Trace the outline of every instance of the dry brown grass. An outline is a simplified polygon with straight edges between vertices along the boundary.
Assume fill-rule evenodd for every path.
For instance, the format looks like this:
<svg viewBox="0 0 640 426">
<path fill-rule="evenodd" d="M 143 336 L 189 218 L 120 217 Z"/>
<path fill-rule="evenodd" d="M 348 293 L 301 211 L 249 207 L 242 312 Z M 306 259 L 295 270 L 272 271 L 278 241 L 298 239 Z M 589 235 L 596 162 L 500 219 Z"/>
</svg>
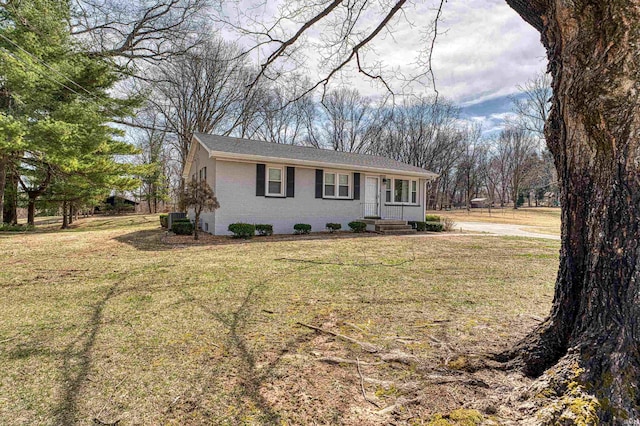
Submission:
<svg viewBox="0 0 640 426">
<path fill-rule="evenodd" d="M 428 212 L 428 214 L 436 214 L 453 219 L 458 222 L 479 222 L 511 224 L 527 226 L 529 231 L 534 232 L 555 235 L 559 235 L 560 231 L 561 212 L 560 208 L 548 208 L 544 207 L 532 208 L 523 207 L 518 209 L 509 208 L 501 209 L 473 209 L 469 211 L 465 209 L 448 211 L 438 211 Z"/>
<path fill-rule="evenodd" d="M 555 241 L 489 237 L 380 237 L 190 246 L 163 245 L 156 216 L 84 219 L 73 230 L 0 235 L 0 424 L 85 424 L 120 421 L 119 425 L 144 424 L 387 424 L 424 424 L 458 408 L 487 408 L 483 418 L 501 420 L 512 416 L 500 399 L 525 382 L 520 376 L 489 369 L 477 370 L 485 354 L 506 348 L 530 329 L 548 312 L 553 290 L 559 244 Z M 360 346 L 299 326 L 298 322 L 312 324 L 378 346 L 381 353 L 403 352 L 417 357 L 410 365 L 380 361 L 380 356 L 363 351 Z M 360 377 L 355 364 L 320 362 L 327 356 L 359 361 L 367 396 L 381 407 L 377 408 L 362 398 Z M 380 415 L 379 410 L 395 404 L 401 397 L 415 402 Z"/>
</svg>

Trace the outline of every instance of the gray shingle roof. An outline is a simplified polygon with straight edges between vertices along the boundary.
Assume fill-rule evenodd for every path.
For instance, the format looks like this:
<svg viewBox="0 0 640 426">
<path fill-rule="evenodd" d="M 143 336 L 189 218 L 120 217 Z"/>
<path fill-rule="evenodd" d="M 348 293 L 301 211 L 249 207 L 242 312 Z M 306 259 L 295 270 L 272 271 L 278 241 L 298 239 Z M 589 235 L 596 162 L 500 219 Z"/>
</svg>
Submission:
<svg viewBox="0 0 640 426">
<path fill-rule="evenodd" d="M 209 151 L 221 152 L 231 154 L 230 157 L 237 156 L 259 156 L 268 159 L 285 159 L 310 163 L 324 164 L 354 168 L 373 169 L 379 169 L 386 172 L 395 171 L 400 173 L 405 172 L 413 174 L 420 174 L 426 177 L 435 177 L 435 174 L 424 169 L 397 161 L 386 157 L 364 154 L 341 152 L 332 150 L 301 146 L 290 145 L 236 138 L 223 136 L 198 133 L 194 135 Z"/>
</svg>

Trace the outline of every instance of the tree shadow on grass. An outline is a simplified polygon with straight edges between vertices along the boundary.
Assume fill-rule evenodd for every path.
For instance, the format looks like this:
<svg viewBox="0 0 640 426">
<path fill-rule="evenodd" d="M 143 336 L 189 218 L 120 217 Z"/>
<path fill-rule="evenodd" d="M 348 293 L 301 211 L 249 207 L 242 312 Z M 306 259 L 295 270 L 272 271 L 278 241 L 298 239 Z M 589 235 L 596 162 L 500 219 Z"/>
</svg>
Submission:
<svg viewBox="0 0 640 426">
<path fill-rule="evenodd" d="M 59 350 L 48 349 L 41 341 L 27 344 L 21 343 L 17 344 L 15 348 L 7 352 L 7 356 L 11 359 L 21 359 L 33 357 L 50 357 L 56 360 L 62 359 L 61 373 L 61 389 L 59 401 L 52 409 L 52 424 L 59 425 L 74 425 L 79 422 L 77 405 L 81 394 L 82 386 L 86 381 L 92 366 L 92 358 L 97 335 L 100 331 L 105 307 L 112 298 L 117 295 L 119 283 L 114 283 L 93 307 L 85 329 L 68 343 L 63 349 Z M 52 339 L 50 333 L 48 339 Z"/>
<path fill-rule="evenodd" d="M 247 290 L 239 306 L 235 309 L 225 311 L 224 306 L 213 307 L 202 302 L 196 302 L 197 299 L 186 291 L 185 294 L 190 302 L 194 302 L 212 319 L 222 324 L 225 329 L 227 345 L 235 355 L 236 365 L 240 381 L 240 385 L 234 395 L 239 413 L 246 413 L 251 409 L 258 410 L 260 424 L 282 424 L 283 420 L 271 402 L 262 395 L 261 391 L 273 376 L 276 368 L 282 363 L 284 354 L 296 352 L 298 347 L 314 337 L 308 333 L 294 335 L 283 343 L 275 352 L 269 361 L 258 366 L 258 360 L 261 354 L 251 348 L 246 336 L 248 325 L 263 311 L 259 308 L 262 297 L 262 292 L 268 282 L 283 275 L 279 276 L 251 285 Z M 296 273 L 303 269 L 308 267 L 300 268 L 288 273 Z M 235 418 L 235 422 L 242 423 L 242 418 Z M 205 394 L 200 398 L 206 398 Z"/>
<path fill-rule="evenodd" d="M 159 229 L 153 229 L 149 230 L 142 230 L 114 237 L 113 239 L 117 241 L 131 246 L 142 251 L 159 251 L 176 250 L 185 247 L 183 246 L 178 246 L 164 243 L 162 239 L 165 233 L 166 232 Z"/>
<path fill-rule="evenodd" d="M 78 400 L 81 395 L 81 388 L 86 381 L 92 365 L 93 350 L 97 336 L 100 330 L 105 307 L 109 300 L 115 296 L 118 289 L 118 283 L 114 283 L 109 289 L 105 295 L 94 305 L 91 316 L 87 324 L 87 329 L 67 345 L 61 353 L 63 359 L 62 370 L 62 397 L 54 411 L 54 424 L 65 425 L 73 425 L 78 422 L 77 413 Z"/>
</svg>

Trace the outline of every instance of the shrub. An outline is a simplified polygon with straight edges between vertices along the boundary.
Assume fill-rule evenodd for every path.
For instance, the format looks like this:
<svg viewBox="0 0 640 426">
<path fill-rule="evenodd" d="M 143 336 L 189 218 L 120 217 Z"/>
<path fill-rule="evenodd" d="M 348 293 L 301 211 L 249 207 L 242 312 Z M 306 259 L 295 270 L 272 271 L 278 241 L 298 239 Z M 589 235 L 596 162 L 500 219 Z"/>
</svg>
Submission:
<svg viewBox="0 0 640 426">
<path fill-rule="evenodd" d="M 455 221 L 453 219 L 444 217 L 442 221 L 444 231 L 449 232 L 453 231 L 456 225 Z"/>
<path fill-rule="evenodd" d="M 168 228 L 168 214 L 160 214 L 159 217 L 161 227 L 166 228 Z"/>
<path fill-rule="evenodd" d="M 419 222 L 415 221 L 409 221 L 406 223 L 412 227 L 412 229 L 417 229 L 417 223 Z"/>
<path fill-rule="evenodd" d="M 341 229 L 341 224 L 337 223 L 327 223 L 326 226 L 330 233 L 332 233 L 336 231 Z"/>
<path fill-rule="evenodd" d="M 16 224 L 17 225 L 9 224 L 4 224 L 0 223 L 0 232 L 21 232 L 30 231 L 36 228 L 30 225 L 26 225 Z"/>
<path fill-rule="evenodd" d="M 425 221 L 428 222 L 440 222 L 441 220 L 441 216 L 438 215 L 428 214 L 425 217 Z"/>
<path fill-rule="evenodd" d="M 256 229 L 255 225 L 251 224 L 243 223 L 233 223 L 228 226 L 228 231 L 232 232 L 234 238 L 242 238 L 247 239 L 252 238 L 255 234 Z"/>
<path fill-rule="evenodd" d="M 427 222 L 421 221 L 416 221 L 416 227 L 415 229 L 420 232 L 423 232 L 427 230 Z M 435 221 L 434 223 L 436 223 Z"/>
<path fill-rule="evenodd" d="M 348 224 L 352 231 L 356 233 L 360 233 L 365 232 L 366 228 L 366 223 L 358 221 L 353 221 L 349 223 Z"/>
<path fill-rule="evenodd" d="M 312 228 L 313 227 L 309 224 L 299 223 L 294 225 L 294 233 L 297 234 L 309 234 Z"/>
<path fill-rule="evenodd" d="M 185 217 L 186 218 L 178 218 L 173 220 L 172 223 L 172 224 L 177 223 L 191 223 L 191 221 L 190 219 Z"/>
<path fill-rule="evenodd" d="M 255 230 L 259 236 L 269 236 L 273 234 L 273 226 L 269 224 L 256 224 L 255 226 Z"/>
<path fill-rule="evenodd" d="M 424 230 L 434 232 L 442 232 L 444 229 L 444 225 L 440 222 L 422 222 L 426 225 Z"/>
<path fill-rule="evenodd" d="M 173 221 L 171 231 L 177 235 L 189 235 L 193 234 L 194 229 L 194 225 L 190 222 L 183 222 Z"/>
</svg>

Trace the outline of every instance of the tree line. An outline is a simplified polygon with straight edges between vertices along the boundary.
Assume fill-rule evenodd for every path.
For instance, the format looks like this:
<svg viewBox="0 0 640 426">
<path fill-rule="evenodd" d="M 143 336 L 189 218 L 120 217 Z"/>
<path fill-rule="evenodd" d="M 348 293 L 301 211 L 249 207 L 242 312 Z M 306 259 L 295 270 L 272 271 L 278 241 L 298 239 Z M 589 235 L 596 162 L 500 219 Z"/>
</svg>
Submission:
<svg viewBox="0 0 640 426">
<path fill-rule="evenodd" d="M 460 110 L 452 103 L 435 97 L 407 98 L 400 102 L 364 96 L 351 87 L 310 93 L 311 80 L 295 72 L 285 73 L 277 80 L 257 79 L 260 71 L 240 45 L 218 37 L 204 17 L 205 1 L 183 0 L 128 7 L 112 1 L 104 6 L 82 1 L 66 4 L 48 0 L 7 2 L 0 15 L 0 161 L 0 222 L 16 223 L 18 207 L 27 207 L 29 225 L 34 223 L 36 211 L 63 212 L 64 228 L 81 209 L 92 209 L 114 191 L 134 193 L 154 213 L 175 204 L 180 208 L 185 185 L 180 177 L 195 131 L 273 142 L 387 156 L 435 172 L 440 177 L 428 186 L 428 208 L 469 207 L 473 198 L 484 197 L 501 206 L 518 204 L 523 197 L 535 203 L 554 185 L 553 165 L 541 143 L 548 86 L 543 77 L 529 83 L 514 104 L 517 113 L 502 131 L 486 135 L 480 127 L 460 119 Z"/>
<path fill-rule="evenodd" d="M 156 146 L 151 141 L 159 136 L 163 141 L 163 171 L 171 174 L 163 179 L 164 189 L 145 183 L 142 194 L 152 211 L 161 197 L 178 198 L 184 184 L 179 178 L 195 132 L 211 133 L 284 144 L 304 145 L 334 150 L 387 156 L 437 173 L 440 177 L 428 187 L 428 208 L 471 207 L 471 200 L 478 197 L 486 198 L 488 206 L 519 206 L 523 201 L 538 206 L 546 194 L 557 190 L 552 159 L 544 147 L 543 130 L 550 82 L 541 74 L 521 88 L 521 95 L 513 99 L 514 113 L 500 131 L 484 132 L 480 126 L 461 119 L 460 108 L 440 97 L 407 98 L 401 102 L 364 96 L 353 88 L 339 88 L 318 94 L 304 90 L 311 85 L 308 79 L 295 73 L 282 76 L 278 81 L 255 80 L 258 70 L 247 59 L 236 44 L 214 37 L 184 54 L 158 65 L 144 82 L 139 82 L 138 90 L 149 94 L 150 101 L 136 120 L 142 129 L 145 159 L 162 160 L 151 155 Z"/>
</svg>

